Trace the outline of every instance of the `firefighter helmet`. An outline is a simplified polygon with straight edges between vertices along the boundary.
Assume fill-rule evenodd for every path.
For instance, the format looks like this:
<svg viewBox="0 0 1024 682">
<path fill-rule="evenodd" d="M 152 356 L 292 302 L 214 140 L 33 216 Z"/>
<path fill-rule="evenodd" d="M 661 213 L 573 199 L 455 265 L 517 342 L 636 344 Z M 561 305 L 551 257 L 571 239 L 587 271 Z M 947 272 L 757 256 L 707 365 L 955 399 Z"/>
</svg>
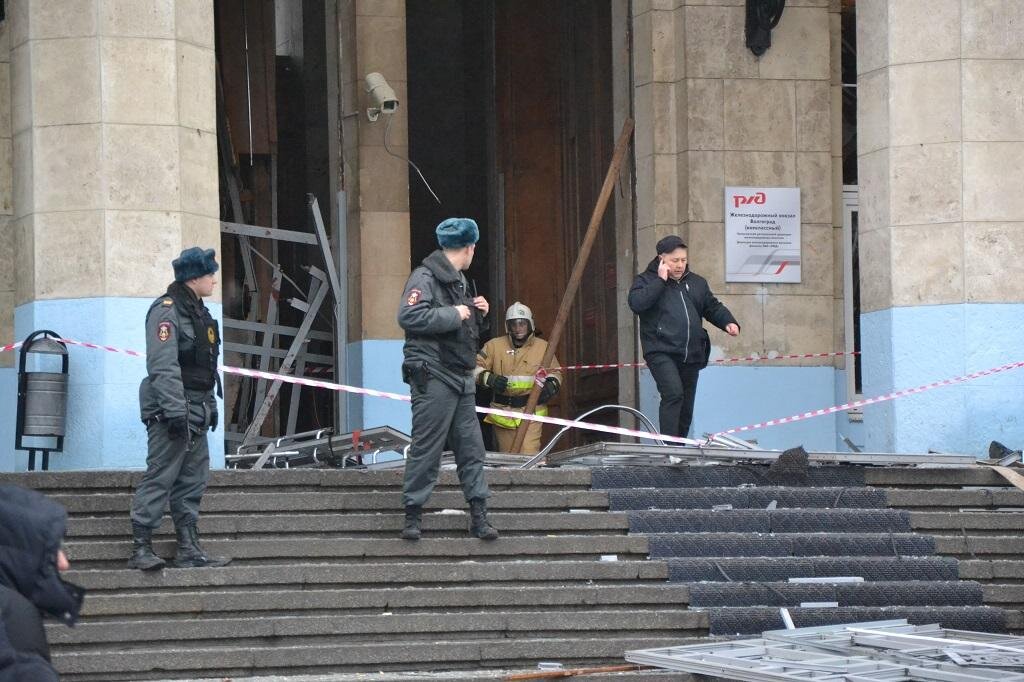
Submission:
<svg viewBox="0 0 1024 682">
<path fill-rule="evenodd" d="M 515 302 L 507 309 L 506 318 L 506 328 L 510 335 L 511 331 L 509 324 L 512 320 L 525 319 L 528 324 L 528 334 L 532 334 L 535 330 L 535 326 L 532 312 L 529 307 L 519 302 Z"/>
</svg>

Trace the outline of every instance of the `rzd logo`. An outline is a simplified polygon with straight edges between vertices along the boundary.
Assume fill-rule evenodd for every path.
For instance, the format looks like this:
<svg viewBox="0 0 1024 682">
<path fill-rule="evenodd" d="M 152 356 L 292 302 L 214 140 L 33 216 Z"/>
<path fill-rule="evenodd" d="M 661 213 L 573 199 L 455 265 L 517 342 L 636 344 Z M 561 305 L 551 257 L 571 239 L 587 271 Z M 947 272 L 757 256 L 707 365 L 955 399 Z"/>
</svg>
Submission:
<svg viewBox="0 0 1024 682">
<path fill-rule="evenodd" d="M 765 204 L 766 200 L 766 196 L 764 192 L 758 192 L 750 196 L 738 195 L 734 195 L 734 207 L 738 208 L 742 205 L 751 204 Z"/>
</svg>

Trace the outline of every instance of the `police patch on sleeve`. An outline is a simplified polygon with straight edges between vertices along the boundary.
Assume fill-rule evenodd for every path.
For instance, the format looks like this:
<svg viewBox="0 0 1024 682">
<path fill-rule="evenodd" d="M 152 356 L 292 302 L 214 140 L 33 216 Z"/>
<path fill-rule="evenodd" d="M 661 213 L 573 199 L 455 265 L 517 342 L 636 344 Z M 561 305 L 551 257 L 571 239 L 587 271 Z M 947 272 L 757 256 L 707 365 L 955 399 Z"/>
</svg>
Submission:
<svg viewBox="0 0 1024 682">
<path fill-rule="evenodd" d="M 416 304 L 421 299 L 422 294 L 421 290 L 417 289 L 412 289 L 409 294 L 407 300 L 407 305 L 412 306 Z"/>
<path fill-rule="evenodd" d="M 166 321 L 162 322 L 158 325 L 157 334 L 158 339 L 162 342 L 166 342 L 170 338 L 171 332 L 171 323 Z"/>
</svg>

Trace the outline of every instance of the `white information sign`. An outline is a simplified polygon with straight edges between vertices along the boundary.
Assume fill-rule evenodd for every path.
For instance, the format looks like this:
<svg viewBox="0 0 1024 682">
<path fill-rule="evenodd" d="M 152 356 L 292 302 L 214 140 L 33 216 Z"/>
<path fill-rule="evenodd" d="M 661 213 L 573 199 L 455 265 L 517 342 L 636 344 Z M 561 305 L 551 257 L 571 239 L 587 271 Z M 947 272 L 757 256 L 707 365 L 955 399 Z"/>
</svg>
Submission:
<svg viewBox="0 0 1024 682">
<path fill-rule="evenodd" d="M 797 283 L 801 282 L 801 243 L 800 188 L 725 187 L 725 279 L 729 282 L 764 282 Z"/>
</svg>

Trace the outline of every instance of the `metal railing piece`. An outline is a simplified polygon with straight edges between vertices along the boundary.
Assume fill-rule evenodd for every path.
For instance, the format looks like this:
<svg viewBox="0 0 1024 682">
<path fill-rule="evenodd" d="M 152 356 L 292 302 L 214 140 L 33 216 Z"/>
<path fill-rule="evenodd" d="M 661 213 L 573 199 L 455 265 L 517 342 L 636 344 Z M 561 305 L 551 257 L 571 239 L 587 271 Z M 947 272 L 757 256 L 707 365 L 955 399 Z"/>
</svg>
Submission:
<svg viewBox="0 0 1024 682">
<path fill-rule="evenodd" d="M 604 410 L 617 410 L 629 413 L 636 417 L 651 434 L 658 434 L 658 430 L 647 416 L 638 410 L 627 406 L 619 405 L 602 405 L 588 411 L 579 416 L 576 420 L 582 420 L 589 416 Z M 574 427 L 566 426 L 561 429 L 543 449 L 519 468 L 528 469 L 535 467 L 539 462 L 544 460 L 563 435 Z M 657 443 L 664 446 L 664 441 L 651 437 Z"/>
</svg>

